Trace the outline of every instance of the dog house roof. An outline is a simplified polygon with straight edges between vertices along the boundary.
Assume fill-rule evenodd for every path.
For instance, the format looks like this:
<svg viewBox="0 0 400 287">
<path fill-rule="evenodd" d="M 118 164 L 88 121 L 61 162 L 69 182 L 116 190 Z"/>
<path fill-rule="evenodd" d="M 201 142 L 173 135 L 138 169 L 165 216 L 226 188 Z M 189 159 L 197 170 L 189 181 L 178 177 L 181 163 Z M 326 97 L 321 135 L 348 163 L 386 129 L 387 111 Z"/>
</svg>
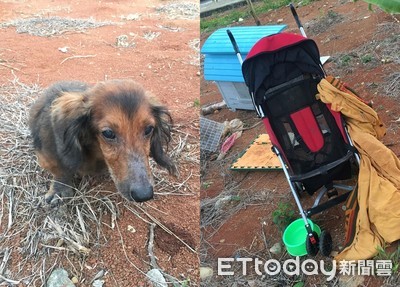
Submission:
<svg viewBox="0 0 400 287">
<path fill-rule="evenodd" d="M 234 36 L 241 52 L 243 58 L 245 58 L 247 54 L 258 40 L 266 36 L 278 33 L 285 29 L 288 25 L 268 25 L 264 26 L 227 27 L 219 29 L 210 35 L 209 37 L 205 42 L 200 52 L 205 55 L 204 64 L 204 78 L 208 80 L 234 82 L 244 82 L 239 61 L 238 60 L 226 31 L 229 29 Z"/>
</svg>

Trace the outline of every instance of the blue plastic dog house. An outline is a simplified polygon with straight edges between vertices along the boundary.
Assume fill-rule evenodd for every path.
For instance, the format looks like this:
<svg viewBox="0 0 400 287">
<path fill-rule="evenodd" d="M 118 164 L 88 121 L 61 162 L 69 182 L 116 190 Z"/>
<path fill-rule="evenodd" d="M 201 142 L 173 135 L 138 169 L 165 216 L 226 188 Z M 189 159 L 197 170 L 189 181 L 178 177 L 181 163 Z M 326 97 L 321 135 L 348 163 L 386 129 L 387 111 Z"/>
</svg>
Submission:
<svg viewBox="0 0 400 287">
<path fill-rule="evenodd" d="M 228 36 L 226 30 L 230 29 L 237 42 L 243 58 L 244 59 L 254 44 L 263 37 L 274 34 L 279 33 L 287 27 L 287 25 L 269 25 L 265 26 L 256 26 L 234 27 L 223 28 L 216 31 L 206 40 L 200 52 L 205 55 L 204 64 L 204 80 L 215 81 L 222 96 L 228 107 L 232 110 L 241 109 L 254 110 L 254 108 L 242 75 L 241 67 Z"/>
</svg>

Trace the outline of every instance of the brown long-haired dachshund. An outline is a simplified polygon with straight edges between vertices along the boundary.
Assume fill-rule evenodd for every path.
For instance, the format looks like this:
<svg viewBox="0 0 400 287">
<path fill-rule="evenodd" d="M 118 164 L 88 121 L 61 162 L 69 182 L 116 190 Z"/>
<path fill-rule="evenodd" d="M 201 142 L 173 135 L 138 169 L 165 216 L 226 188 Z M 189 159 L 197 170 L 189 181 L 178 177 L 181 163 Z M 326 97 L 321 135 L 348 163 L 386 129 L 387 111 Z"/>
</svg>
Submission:
<svg viewBox="0 0 400 287">
<path fill-rule="evenodd" d="M 171 129 L 172 119 L 166 108 L 156 103 L 144 90 L 138 83 L 128 80 L 114 80 L 99 83 L 92 87 L 82 82 L 59 82 L 49 87 L 33 106 L 30 112 L 29 124 L 39 164 L 54 175 L 54 179 L 45 197 L 47 203 L 58 204 L 62 197 L 69 197 L 74 194 L 71 187 L 74 174 L 91 174 L 100 172 L 105 169 L 109 171 L 119 192 L 127 199 L 142 202 L 153 198 L 152 177 L 149 164 L 149 156 L 153 157 L 157 164 L 165 168 L 172 174 L 176 174 L 176 166 L 166 154 L 165 149 L 171 138 Z"/>
</svg>

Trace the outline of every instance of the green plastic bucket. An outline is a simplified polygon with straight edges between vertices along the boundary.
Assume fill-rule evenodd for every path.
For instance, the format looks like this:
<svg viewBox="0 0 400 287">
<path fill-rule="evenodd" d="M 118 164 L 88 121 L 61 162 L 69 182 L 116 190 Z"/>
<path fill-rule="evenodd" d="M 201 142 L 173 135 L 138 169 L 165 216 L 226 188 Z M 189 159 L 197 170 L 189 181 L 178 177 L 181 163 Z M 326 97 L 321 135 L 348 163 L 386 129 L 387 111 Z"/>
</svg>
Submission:
<svg viewBox="0 0 400 287">
<path fill-rule="evenodd" d="M 307 231 L 305 227 L 304 220 L 300 218 L 291 223 L 285 230 L 283 236 L 283 241 L 289 254 L 293 256 L 302 256 L 307 255 L 306 245 Z M 321 232 L 320 227 L 316 224 L 314 224 L 309 218 L 308 221 L 312 230 L 316 232 L 319 236 Z"/>
</svg>

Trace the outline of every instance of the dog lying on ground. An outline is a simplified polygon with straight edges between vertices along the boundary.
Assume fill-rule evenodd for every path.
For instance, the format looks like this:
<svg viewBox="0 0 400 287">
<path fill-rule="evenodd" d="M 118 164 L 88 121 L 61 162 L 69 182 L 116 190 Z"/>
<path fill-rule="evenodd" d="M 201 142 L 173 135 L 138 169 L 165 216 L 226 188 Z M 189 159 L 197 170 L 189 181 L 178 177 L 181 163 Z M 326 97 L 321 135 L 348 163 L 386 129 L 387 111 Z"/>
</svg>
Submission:
<svg viewBox="0 0 400 287">
<path fill-rule="evenodd" d="M 105 169 L 109 171 L 118 190 L 126 199 L 142 202 L 153 198 L 153 190 L 152 177 L 149 162 L 149 156 L 153 157 L 156 163 L 165 168 L 172 174 L 176 174 L 176 168 L 173 162 L 165 153 L 164 146 L 168 144 L 171 138 L 171 133 L 172 118 L 166 108 L 158 104 L 150 97 L 146 93 L 142 87 L 134 81 L 126 80 L 113 80 L 100 83 L 94 86 L 79 82 L 59 82 L 49 87 L 31 108 L 29 123 L 34 146 L 40 165 L 54 175 L 54 180 L 45 196 L 46 202 L 56 205 L 64 197 L 71 197 L 73 193 L 72 184 L 73 176 L 77 173 L 81 175 L 99 173 Z"/>
</svg>

